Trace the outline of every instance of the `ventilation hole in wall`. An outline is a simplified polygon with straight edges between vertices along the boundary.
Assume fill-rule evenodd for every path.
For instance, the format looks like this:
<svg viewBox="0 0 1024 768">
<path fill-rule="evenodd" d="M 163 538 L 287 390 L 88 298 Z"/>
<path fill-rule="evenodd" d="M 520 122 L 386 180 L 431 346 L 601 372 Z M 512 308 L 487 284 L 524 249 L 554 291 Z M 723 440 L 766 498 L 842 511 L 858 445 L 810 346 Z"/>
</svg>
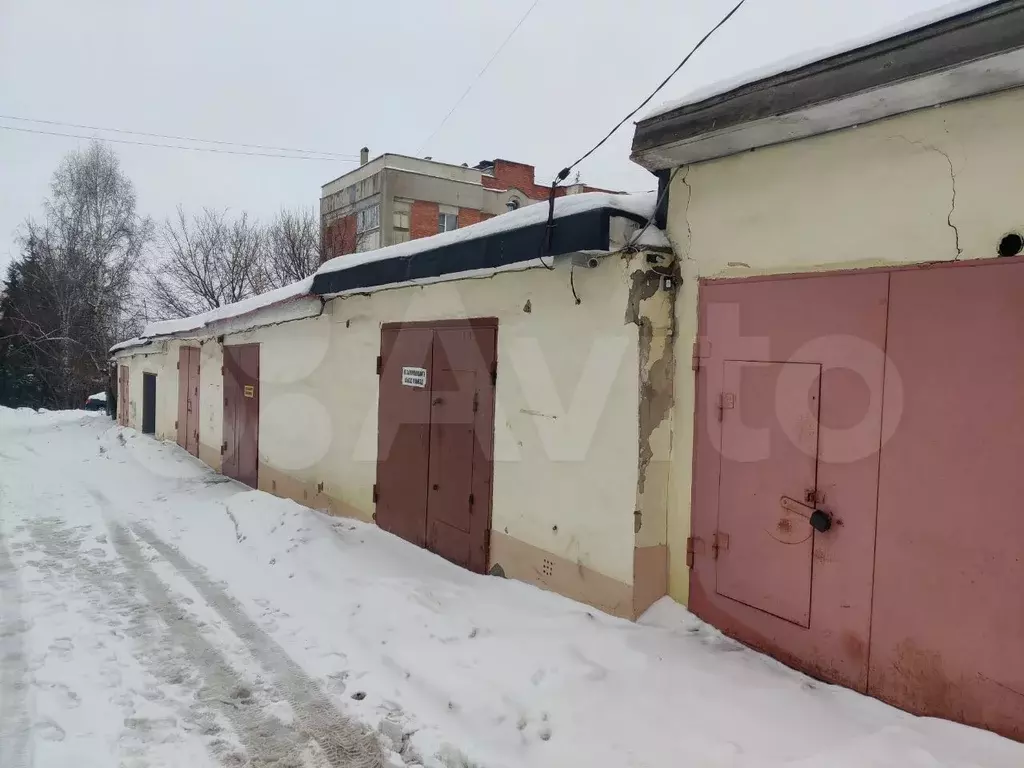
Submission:
<svg viewBox="0 0 1024 768">
<path fill-rule="evenodd" d="M 542 562 L 542 575 L 549 577 L 553 575 L 554 563 L 548 559 L 544 559 Z"/>
<path fill-rule="evenodd" d="M 1003 237 L 999 244 L 998 253 L 999 257 L 1009 257 L 1019 255 L 1024 248 L 1024 239 L 1019 233 L 1009 233 Z"/>
</svg>

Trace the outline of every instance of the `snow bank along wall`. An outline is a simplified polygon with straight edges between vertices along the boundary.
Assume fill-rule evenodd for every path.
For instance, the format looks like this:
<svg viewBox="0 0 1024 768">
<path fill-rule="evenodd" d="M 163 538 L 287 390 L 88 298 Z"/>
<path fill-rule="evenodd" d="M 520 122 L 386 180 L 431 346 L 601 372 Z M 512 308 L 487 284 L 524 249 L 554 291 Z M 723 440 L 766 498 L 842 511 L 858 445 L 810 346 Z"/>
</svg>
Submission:
<svg viewBox="0 0 1024 768">
<path fill-rule="evenodd" d="M 374 515 L 378 428 L 378 373 L 382 325 L 473 318 L 497 319 L 493 483 L 489 568 L 632 618 L 665 593 L 668 471 L 674 347 L 671 343 L 674 282 L 662 278 L 674 268 L 667 252 L 599 257 L 596 268 L 571 267 L 568 257 L 558 259 L 555 270 L 540 268 L 327 299 L 304 298 L 223 323 L 192 337 L 158 341 L 119 352 L 119 363 L 130 366 L 129 423 L 138 428 L 141 417 L 141 378 L 144 371 L 158 374 L 157 436 L 174 441 L 178 402 L 176 361 L 182 344 L 201 346 L 200 459 L 219 469 L 224 397 L 221 370 L 224 345 L 259 343 L 259 488 L 335 514 L 371 521 Z"/>
</svg>

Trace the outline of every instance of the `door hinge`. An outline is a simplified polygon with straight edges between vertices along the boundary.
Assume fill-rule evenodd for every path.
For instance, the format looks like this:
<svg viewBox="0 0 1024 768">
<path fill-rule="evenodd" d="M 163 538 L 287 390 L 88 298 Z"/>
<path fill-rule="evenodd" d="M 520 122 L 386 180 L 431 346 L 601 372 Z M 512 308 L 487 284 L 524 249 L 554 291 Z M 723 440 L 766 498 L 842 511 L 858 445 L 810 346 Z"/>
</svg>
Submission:
<svg viewBox="0 0 1024 768">
<path fill-rule="evenodd" d="M 490 372 L 490 376 L 492 385 L 496 384 L 497 374 L 497 362 L 491 363 Z"/>
<path fill-rule="evenodd" d="M 372 500 L 374 504 L 378 503 L 379 499 L 379 488 L 378 484 L 374 484 L 372 491 Z"/>
<path fill-rule="evenodd" d="M 718 559 L 721 552 L 729 550 L 729 534 L 717 532 L 713 534 L 711 550 L 712 549 L 714 559 Z"/>
<path fill-rule="evenodd" d="M 220 450 L 220 455 L 225 455 L 227 450 L 227 441 L 223 441 Z"/>
<path fill-rule="evenodd" d="M 475 498 L 474 494 L 471 493 L 469 496 L 469 506 L 473 506 L 475 502 Z"/>
<path fill-rule="evenodd" d="M 717 403 L 718 413 L 718 420 L 719 422 L 723 421 L 724 411 L 735 408 L 736 398 L 734 393 L 723 392 L 719 394 Z"/>
<path fill-rule="evenodd" d="M 180 361 L 179 361 L 177 362 L 176 363 L 176 370 L 180 370 Z"/>
<path fill-rule="evenodd" d="M 479 392 L 474 392 L 472 409 L 474 413 L 478 413 L 479 403 Z"/>
<path fill-rule="evenodd" d="M 376 373 L 378 376 L 382 375 L 383 365 L 383 360 L 382 356 L 377 356 L 376 361 Z"/>
<path fill-rule="evenodd" d="M 686 550 L 685 548 L 686 556 L 685 561 L 687 567 L 692 569 L 694 565 L 694 538 L 691 536 L 686 539 Z"/>
<path fill-rule="evenodd" d="M 710 357 L 710 353 L 711 345 L 709 340 L 704 337 L 700 337 L 693 342 L 692 357 L 692 371 L 699 371 L 701 366 L 700 362 L 702 358 Z"/>
<path fill-rule="evenodd" d="M 177 431 L 178 427 L 178 425 L 179 423 L 177 419 L 174 424 L 174 427 Z"/>
<path fill-rule="evenodd" d="M 222 377 L 225 373 L 225 367 L 226 366 L 222 365 L 220 370 Z"/>
</svg>

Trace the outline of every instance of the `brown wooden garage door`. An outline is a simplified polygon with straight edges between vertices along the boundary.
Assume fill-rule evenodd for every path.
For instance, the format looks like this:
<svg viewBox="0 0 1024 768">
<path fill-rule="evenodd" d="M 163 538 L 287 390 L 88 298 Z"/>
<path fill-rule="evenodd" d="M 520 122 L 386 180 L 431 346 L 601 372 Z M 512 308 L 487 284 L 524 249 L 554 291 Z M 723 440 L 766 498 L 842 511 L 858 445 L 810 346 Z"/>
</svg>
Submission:
<svg viewBox="0 0 1024 768">
<path fill-rule="evenodd" d="M 259 387 L 259 344 L 224 346 L 223 351 L 223 375 L 224 397 L 222 460 L 222 473 L 254 488 L 258 487 Z"/>
<path fill-rule="evenodd" d="M 129 426 L 130 418 L 130 391 L 129 384 L 130 378 L 129 367 L 121 364 L 118 369 L 118 424 L 122 426 Z"/>
<path fill-rule="evenodd" d="M 200 361 L 200 349 L 196 347 L 183 347 L 179 350 L 178 373 L 178 417 L 176 423 L 178 444 L 194 456 L 198 456 L 199 450 Z"/>
<path fill-rule="evenodd" d="M 491 318 L 433 324 L 387 324 L 382 328 L 378 420 L 378 452 L 375 519 L 380 527 L 478 573 L 486 569 L 491 503 L 493 433 L 497 321 Z"/>
<path fill-rule="evenodd" d="M 692 532 L 691 609 L 724 631 L 814 675 L 862 690 L 920 714 L 948 717 L 1024 740 L 1024 604 L 1016 597 L 1024 580 L 1024 475 L 1019 468 L 1024 444 L 1024 260 L 1004 259 L 898 270 L 708 282 L 701 286 Z"/>
</svg>

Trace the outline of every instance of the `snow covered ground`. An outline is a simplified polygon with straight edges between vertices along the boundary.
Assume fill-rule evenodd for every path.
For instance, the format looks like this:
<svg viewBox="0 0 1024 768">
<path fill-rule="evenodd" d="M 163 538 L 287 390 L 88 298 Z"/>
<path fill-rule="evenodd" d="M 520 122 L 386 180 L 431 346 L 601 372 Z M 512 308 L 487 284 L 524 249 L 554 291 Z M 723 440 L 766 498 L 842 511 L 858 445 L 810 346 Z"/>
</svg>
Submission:
<svg viewBox="0 0 1024 768">
<path fill-rule="evenodd" d="M 851 692 L 813 681 L 719 635 L 670 601 L 662 600 L 636 625 L 520 583 L 469 574 L 368 525 L 333 518 L 235 484 L 211 472 L 179 449 L 111 425 L 107 417 L 81 412 L 41 413 L 0 409 L 0 768 L 87 766 L 324 766 L 404 765 L 501 767 L 750 766 L 857 767 L 1024 766 L 1024 745 L 943 721 L 916 718 Z"/>
</svg>

